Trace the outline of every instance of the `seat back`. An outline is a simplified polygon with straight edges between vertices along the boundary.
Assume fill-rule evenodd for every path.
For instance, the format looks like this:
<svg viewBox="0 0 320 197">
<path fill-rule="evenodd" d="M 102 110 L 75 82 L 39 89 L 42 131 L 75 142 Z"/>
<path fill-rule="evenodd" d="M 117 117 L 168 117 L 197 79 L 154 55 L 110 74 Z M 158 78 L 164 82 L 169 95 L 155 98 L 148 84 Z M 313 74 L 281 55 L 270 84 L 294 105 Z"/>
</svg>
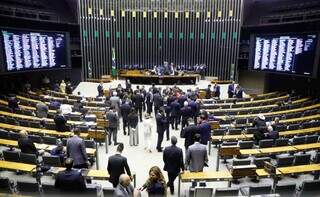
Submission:
<svg viewBox="0 0 320 197">
<path fill-rule="evenodd" d="M 17 188 L 19 192 L 19 194 L 24 195 L 36 196 L 40 196 L 39 190 L 38 183 L 34 183 L 26 182 L 17 181 Z"/>
<path fill-rule="evenodd" d="M 265 140 L 260 140 L 259 143 L 259 148 L 265 148 L 272 147 L 274 143 L 274 140 L 272 139 L 267 139 Z"/>
<path fill-rule="evenodd" d="M 88 148 L 95 148 L 95 141 L 91 140 L 84 140 L 85 144 L 85 147 Z"/>
<path fill-rule="evenodd" d="M 194 193 L 194 197 L 212 197 L 213 193 L 213 188 L 203 187 L 196 187 Z"/>
<path fill-rule="evenodd" d="M 6 161 L 20 162 L 20 152 L 11 150 L 3 150 L 3 156 Z"/>
<path fill-rule="evenodd" d="M 17 141 L 20 137 L 20 134 L 18 133 L 13 132 L 9 132 L 10 139 L 13 140 Z"/>
<path fill-rule="evenodd" d="M 319 195 L 320 191 L 320 180 L 307 180 L 309 181 L 305 181 L 302 183 L 300 196 L 315 196 Z"/>
<path fill-rule="evenodd" d="M 240 149 L 251 149 L 253 147 L 254 143 L 253 141 L 240 141 L 239 143 Z"/>
<path fill-rule="evenodd" d="M 287 126 L 285 125 L 276 125 L 275 128 L 275 130 L 279 132 L 287 130 Z"/>
<path fill-rule="evenodd" d="M 296 156 L 295 154 L 294 165 L 306 165 L 310 163 L 311 155 L 309 154 L 297 154 Z"/>
<path fill-rule="evenodd" d="M 106 196 L 104 197 L 109 196 L 113 196 L 113 195 L 115 188 L 109 187 L 104 187 L 103 190 L 103 196 Z"/>
<path fill-rule="evenodd" d="M 242 130 L 240 129 L 230 129 L 228 130 L 229 134 L 230 135 L 240 135 Z"/>
<path fill-rule="evenodd" d="M 37 158 L 36 155 L 32 154 L 24 153 L 20 153 L 20 162 L 25 163 L 31 164 L 35 164 L 36 166 L 37 162 Z"/>
<path fill-rule="evenodd" d="M 265 163 L 263 162 L 267 162 L 265 161 L 270 162 L 271 160 L 271 158 L 269 157 L 259 157 L 261 158 L 257 157 L 259 158 L 255 158 L 254 157 L 253 162 L 256 166 L 258 168 L 264 168 Z"/>
<path fill-rule="evenodd" d="M 239 190 L 239 188 L 216 188 L 215 193 L 214 197 L 215 196 L 221 197 L 224 196 L 238 196 Z"/>
<path fill-rule="evenodd" d="M 262 186 L 250 186 L 249 191 L 250 195 L 257 195 L 266 194 L 270 194 L 271 192 L 271 187 L 272 189 L 271 185 L 264 185 Z"/>
<path fill-rule="evenodd" d="M 275 146 L 288 146 L 289 142 L 289 139 L 287 138 L 279 138 L 281 139 L 276 139 L 275 142 Z"/>
<path fill-rule="evenodd" d="M 308 143 L 306 144 L 311 143 L 317 143 L 319 138 L 319 136 L 317 135 L 310 135 L 305 137 L 307 138 L 305 140 L 307 141 L 304 143 Z"/>
<path fill-rule="evenodd" d="M 9 139 L 9 132 L 5 130 L 1 129 L 0 130 L 0 138 L 3 139 Z"/>
<path fill-rule="evenodd" d="M 11 186 L 10 188 L 10 182 L 8 178 L 0 177 L 0 193 L 12 193 L 11 188 L 10 190 Z"/>
<path fill-rule="evenodd" d="M 40 136 L 36 135 L 29 135 L 28 137 L 35 143 L 42 143 L 42 138 Z"/>
<path fill-rule="evenodd" d="M 213 133 L 214 136 L 223 135 L 225 134 L 227 130 L 225 129 L 215 129 L 214 128 Z"/>
<path fill-rule="evenodd" d="M 250 159 L 234 159 L 232 163 L 233 166 L 246 165 L 250 165 L 251 161 Z"/>
<path fill-rule="evenodd" d="M 258 129 L 255 127 L 248 127 L 247 129 L 247 133 L 250 134 L 251 134 L 255 133 Z"/>
<path fill-rule="evenodd" d="M 42 140 L 44 144 L 56 145 L 57 143 L 57 138 L 56 137 L 48 136 L 44 136 L 43 135 Z"/>
<path fill-rule="evenodd" d="M 313 159 L 313 163 L 320 163 L 320 152 L 317 152 L 314 158 Z"/>
<path fill-rule="evenodd" d="M 292 165 L 294 160 L 294 156 L 280 156 L 282 157 L 278 157 L 277 160 L 277 167 L 281 167 L 290 166 Z"/>
<path fill-rule="evenodd" d="M 57 167 L 60 167 L 61 165 L 61 161 L 59 156 L 42 156 L 44 166 L 45 165 Z"/>
<path fill-rule="evenodd" d="M 293 183 L 289 184 L 277 184 L 275 188 L 275 192 L 276 194 L 280 194 L 281 197 L 283 196 L 285 197 L 289 197 L 294 196 L 296 188 L 296 184 L 295 183 L 291 184 Z"/>
<path fill-rule="evenodd" d="M 300 124 L 292 124 L 288 125 L 288 130 L 298 130 L 300 128 Z"/>
<path fill-rule="evenodd" d="M 302 137 L 294 137 L 292 143 L 294 145 L 304 144 L 306 140 L 305 136 L 300 136 Z"/>
</svg>

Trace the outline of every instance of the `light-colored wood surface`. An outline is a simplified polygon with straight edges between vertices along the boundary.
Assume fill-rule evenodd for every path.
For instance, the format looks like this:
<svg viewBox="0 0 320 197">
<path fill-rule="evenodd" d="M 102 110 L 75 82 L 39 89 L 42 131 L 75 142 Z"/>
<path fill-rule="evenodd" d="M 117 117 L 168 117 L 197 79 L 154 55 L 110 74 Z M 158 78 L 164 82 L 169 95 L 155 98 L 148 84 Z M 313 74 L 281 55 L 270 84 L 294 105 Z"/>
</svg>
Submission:
<svg viewBox="0 0 320 197">
<path fill-rule="evenodd" d="M 307 173 L 315 171 L 320 171 L 320 164 L 311 164 L 307 165 L 303 165 L 295 166 L 283 167 L 277 168 L 281 173 L 281 174 L 285 175 L 292 174 L 303 173 Z"/>
<path fill-rule="evenodd" d="M 243 149 L 241 150 L 240 148 L 240 154 L 243 155 L 255 155 L 260 154 L 262 153 L 258 150 L 260 149 Z"/>
<path fill-rule="evenodd" d="M 280 123 L 285 123 L 285 124 L 298 122 L 305 121 L 315 120 L 320 119 L 320 114 L 316 114 L 316 115 L 307 116 L 296 118 L 290 119 L 280 120 Z"/>
<path fill-rule="evenodd" d="M 208 181 L 223 180 L 227 180 L 232 179 L 232 176 L 229 171 L 225 170 L 227 171 L 217 171 L 199 172 L 192 172 L 186 171 L 182 174 L 180 175 L 182 183 L 183 182 L 187 182 L 193 180 L 204 180 Z"/>
<path fill-rule="evenodd" d="M 291 151 L 296 151 L 296 149 L 294 147 L 290 146 L 284 146 L 280 147 L 275 147 L 265 148 L 261 148 L 258 150 L 262 153 L 279 153 Z"/>
<path fill-rule="evenodd" d="M 312 144 L 307 144 L 295 145 L 293 146 L 295 149 L 303 151 L 304 150 L 319 149 L 320 149 L 320 143 L 310 143 Z"/>
<path fill-rule="evenodd" d="M 86 175 L 89 177 L 91 177 L 95 179 L 106 179 L 106 180 L 110 178 L 110 176 L 107 170 L 89 170 L 88 174 Z"/>
<path fill-rule="evenodd" d="M 13 140 L 1 139 L 0 140 L 0 145 L 5 146 L 14 147 L 18 147 L 18 141 Z M 34 143 L 37 149 L 46 150 L 46 151 L 50 151 L 56 147 L 56 145 L 41 144 L 35 143 Z M 95 155 L 96 151 L 96 149 L 88 148 L 86 148 L 86 151 L 88 155 Z"/>
<path fill-rule="evenodd" d="M 256 172 L 257 176 L 262 177 L 267 177 L 271 175 L 264 169 L 257 169 Z M 281 175 L 281 172 L 277 169 L 276 168 L 276 173 L 277 175 Z"/>
<path fill-rule="evenodd" d="M 25 172 L 35 172 L 36 166 L 36 165 L 20 163 L 16 162 L 12 162 L 8 161 L 0 160 L 0 169 L 11 170 L 17 171 L 15 170 L 17 170 Z"/>
</svg>

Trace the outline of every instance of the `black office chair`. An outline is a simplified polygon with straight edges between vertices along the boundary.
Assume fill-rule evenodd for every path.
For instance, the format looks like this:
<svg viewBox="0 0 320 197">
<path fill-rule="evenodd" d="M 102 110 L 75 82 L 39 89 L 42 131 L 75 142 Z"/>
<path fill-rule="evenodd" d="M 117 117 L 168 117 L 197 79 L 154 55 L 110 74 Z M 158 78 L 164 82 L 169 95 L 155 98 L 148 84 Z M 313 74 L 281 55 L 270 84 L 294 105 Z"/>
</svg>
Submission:
<svg viewBox="0 0 320 197">
<path fill-rule="evenodd" d="M 264 168 L 265 162 L 271 162 L 271 158 L 269 157 L 258 157 L 253 159 L 253 164 L 255 164 L 258 169 L 260 168 Z"/>
<path fill-rule="evenodd" d="M 288 146 L 289 142 L 289 139 L 287 138 L 278 138 L 280 139 L 276 139 L 275 142 L 275 146 Z"/>
<path fill-rule="evenodd" d="M 25 163 L 32 164 L 36 165 L 37 163 L 37 158 L 35 154 L 20 153 L 20 162 Z"/>
<path fill-rule="evenodd" d="M 300 129 L 300 124 L 292 124 L 288 125 L 288 130 L 296 130 Z"/>
<path fill-rule="evenodd" d="M 48 136 L 43 136 L 42 139 L 42 141 L 44 144 L 55 145 L 57 144 L 57 138 L 56 137 Z"/>
<path fill-rule="evenodd" d="M 42 138 L 40 136 L 36 135 L 29 135 L 28 138 L 29 138 L 35 143 L 42 143 Z"/>
<path fill-rule="evenodd" d="M 4 160 L 9 161 L 16 162 L 20 162 L 20 152 L 13 150 L 3 150 L 2 154 L 3 153 Z"/>
<path fill-rule="evenodd" d="M 239 141 L 239 145 L 240 149 L 249 149 L 253 148 L 254 142 L 252 141 Z"/>
<path fill-rule="evenodd" d="M 310 164 L 311 155 L 309 154 L 303 154 L 297 153 L 299 154 L 295 154 L 294 157 L 295 157 L 294 161 L 294 165 L 305 165 Z"/>
<path fill-rule="evenodd" d="M 11 140 L 13 140 L 17 141 L 21 136 L 19 133 L 11 132 L 9 132 L 9 136 Z"/>
<path fill-rule="evenodd" d="M 85 144 L 85 147 L 88 148 L 95 148 L 96 146 L 95 141 L 91 140 L 84 140 Z"/>
<path fill-rule="evenodd" d="M 255 127 L 248 127 L 247 130 L 248 135 L 249 134 L 253 134 L 259 130 Z"/>
<path fill-rule="evenodd" d="M 216 188 L 214 196 L 219 197 L 235 196 L 238 196 L 239 190 L 239 188 Z"/>
<path fill-rule="evenodd" d="M 39 187 L 38 188 L 38 183 L 34 183 L 26 182 L 17 181 L 17 188 L 19 192 L 19 194 L 29 196 L 40 196 Z"/>
<path fill-rule="evenodd" d="M 277 158 L 277 162 L 276 166 L 278 167 L 282 167 L 291 166 L 293 165 L 294 157 L 295 156 L 287 156 L 281 155 L 277 155 L 276 158 Z"/>
<path fill-rule="evenodd" d="M 211 135 L 216 136 L 224 135 L 227 131 L 227 129 L 214 129 L 213 132 L 214 133 Z"/>
<path fill-rule="evenodd" d="M 313 197 L 318 196 L 320 192 L 320 180 L 310 180 L 306 181 L 303 181 L 303 182 L 300 189 L 300 194 L 299 196 L 303 197 L 305 196 L 310 197 L 308 196 Z"/>
<path fill-rule="evenodd" d="M 0 193 L 9 194 L 11 194 L 12 193 L 10 180 L 8 178 L 0 177 Z"/>
<path fill-rule="evenodd" d="M 241 188 L 240 190 L 242 194 L 242 195 L 246 196 L 257 195 L 270 194 L 271 192 L 272 186 L 270 185 L 257 185 L 259 186 L 255 186 L 245 187 Z"/>
<path fill-rule="evenodd" d="M 9 135 L 8 131 L 1 129 L 0 130 L 0 138 L 3 139 L 9 139 Z"/>
<path fill-rule="evenodd" d="M 194 197 L 212 197 L 213 193 L 213 188 L 203 187 L 196 187 L 194 191 Z"/>
<path fill-rule="evenodd" d="M 310 136 L 306 136 L 306 143 L 305 141 L 306 144 L 313 143 L 317 143 L 318 142 L 319 136 L 317 135 L 308 135 Z"/>
<path fill-rule="evenodd" d="M 320 163 L 320 152 L 317 152 L 313 159 L 312 158 L 312 162 L 317 164 Z"/>
<path fill-rule="evenodd" d="M 292 145 L 297 145 L 304 144 L 306 140 L 306 137 L 304 136 L 300 136 L 302 137 L 294 137 L 292 143 Z"/>
<path fill-rule="evenodd" d="M 296 185 L 295 183 L 285 184 L 280 184 L 278 183 L 275 188 L 275 192 L 276 194 L 280 194 L 281 197 L 290 197 L 294 196 L 296 189 Z"/>
<path fill-rule="evenodd" d="M 42 156 L 44 166 L 45 165 L 57 167 L 60 167 L 61 165 L 61 161 L 59 156 Z"/>
<path fill-rule="evenodd" d="M 62 194 L 61 194 L 59 189 L 55 188 L 55 186 L 53 185 L 46 184 L 42 184 L 42 196 L 47 197 L 51 197 L 62 196 Z"/>
<path fill-rule="evenodd" d="M 272 139 L 267 139 L 265 140 L 260 140 L 259 143 L 259 148 L 265 148 L 272 147 L 274 144 L 274 140 Z"/>
<path fill-rule="evenodd" d="M 229 129 L 228 131 L 229 135 L 240 135 L 242 130 L 240 129 Z"/>
</svg>

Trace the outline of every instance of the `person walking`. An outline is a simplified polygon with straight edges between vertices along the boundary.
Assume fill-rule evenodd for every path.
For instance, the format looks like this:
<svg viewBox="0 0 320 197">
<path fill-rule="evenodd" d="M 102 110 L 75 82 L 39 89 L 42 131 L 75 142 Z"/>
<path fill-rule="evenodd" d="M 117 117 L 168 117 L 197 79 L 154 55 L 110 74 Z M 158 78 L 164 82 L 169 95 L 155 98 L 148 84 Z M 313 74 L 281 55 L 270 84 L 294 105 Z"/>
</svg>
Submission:
<svg viewBox="0 0 320 197">
<path fill-rule="evenodd" d="M 144 149 L 148 151 L 150 153 L 152 152 L 151 147 L 152 133 L 152 129 L 153 125 L 152 124 L 152 120 L 150 114 L 146 114 L 145 116 L 145 120 L 143 121 L 144 135 L 144 142 L 145 146 Z"/>
<path fill-rule="evenodd" d="M 138 115 L 135 109 L 133 108 L 131 108 L 131 111 L 128 117 L 129 131 L 129 142 L 130 146 L 137 146 L 139 143 L 138 126 L 139 119 L 138 121 Z"/>
</svg>

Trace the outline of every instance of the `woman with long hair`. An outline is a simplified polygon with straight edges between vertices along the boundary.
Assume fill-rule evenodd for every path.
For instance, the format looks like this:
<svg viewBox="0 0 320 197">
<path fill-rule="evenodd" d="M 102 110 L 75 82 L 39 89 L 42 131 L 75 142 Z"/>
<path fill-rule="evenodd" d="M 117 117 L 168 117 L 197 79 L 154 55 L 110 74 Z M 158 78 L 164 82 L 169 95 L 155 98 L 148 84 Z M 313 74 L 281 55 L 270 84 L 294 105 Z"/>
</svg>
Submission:
<svg viewBox="0 0 320 197">
<path fill-rule="evenodd" d="M 166 197 L 167 195 L 167 188 L 166 181 L 159 167 L 158 166 L 154 166 L 150 168 L 149 173 L 149 177 L 145 184 L 143 185 L 141 189 L 143 190 L 146 189 L 148 193 L 149 197 Z"/>
<path fill-rule="evenodd" d="M 129 115 L 128 116 L 129 134 L 129 142 L 130 146 L 137 146 L 139 143 L 138 126 L 138 121 L 139 123 L 138 116 L 138 115 L 135 109 L 133 108 L 132 108 Z"/>
</svg>

